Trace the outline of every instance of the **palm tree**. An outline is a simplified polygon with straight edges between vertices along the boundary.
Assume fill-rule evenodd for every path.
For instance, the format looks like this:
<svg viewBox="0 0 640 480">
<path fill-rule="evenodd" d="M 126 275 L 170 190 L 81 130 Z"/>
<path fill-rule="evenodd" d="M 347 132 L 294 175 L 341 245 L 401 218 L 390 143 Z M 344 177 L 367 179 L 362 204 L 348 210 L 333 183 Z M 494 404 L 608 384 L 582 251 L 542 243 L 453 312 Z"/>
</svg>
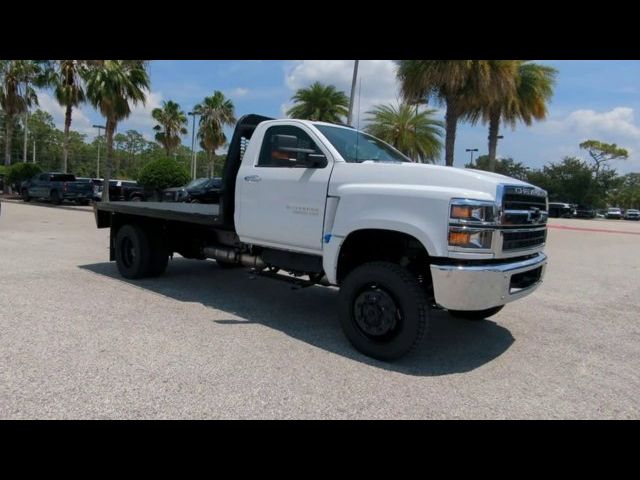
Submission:
<svg viewBox="0 0 640 480">
<path fill-rule="evenodd" d="M 81 103 L 85 101 L 85 94 L 82 79 L 80 75 L 80 71 L 85 61 L 79 60 L 54 60 L 49 75 L 49 83 L 53 86 L 55 98 L 60 105 L 65 108 L 65 119 L 63 149 L 63 170 L 66 174 L 68 166 L 68 156 L 69 134 L 72 121 L 72 111 L 74 107 L 78 107 Z"/>
<path fill-rule="evenodd" d="M 443 122 L 432 118 L 436 110 L 430 109 L 416 113 L 414 106 L 407 103 L 402 103 L 397 106 L 391 105 L 376 105 L 373 110 L 366 112 L 371 116 L 367 118 L 368 126 L 364 129 L 372 135 L 392 145 L 406 155 L 419 161 L 432 163 L 440 154 L 442 148 Z"/>
<path fill-rule="evenodd" d="M 11 153 L 14 123 L 18 115 L 26 113 L 31 106 L 38 103 L 37 95 L 33 86 L 34 82 L 40 83 L 37 78 L 41 73 L 39 66 L 36 62 L 21 60 L 0 60 L 0 106 L 4 112 L 5 120 L 5 166 L 11 165 Z"/>
<path fill-rule="evenodd" d="M 291 99 L 297 103 L 287 111 L 287 115 L 294 118 L 337 123 L 341 122 L 341 117 L 348 116 L 349 99 L 344 92 L 338 91 L 334 85 L 324 85 L 319 82 L 314 82 L 310 87 L 299 89 Z"/>
<path fill-rule="evenodd" d="M 204 99 L 202 103 L 195 106 L 194 111 L 200 116 L 199 123 L 198 138 L 200 139 L 202 148 L 207 152 L 207 157 L 210 164 L 212 164 L 216 150 L 225 144 L 226 140 L 223 130 L 226 125 L 230 126 L 234 125 L 236 121 L 233 102 L 225 97 L 223 93 L 216 90 L 213 95 Z"/>
<path fill-rule="evenodd" d="M 104 60 L 84 68 L 82 75 L 86 83 L 86 95 L 91 103 L 106 118 L 106 150 L 103 201 L 109 201 L 109 182 L 112 171 L 113 157 L 113 138 L 118 122 L 128 117 L 131 113 L 131 104 L 145 103 L 146 98 L 145 91 L 149 89 L 150 80 L 146 68 L 146 62 L 141 60 Z"/>
<path fill-rule="evenodd" d="M 492 98 L 482 100 L 469 115 L 469 119 L 475 124 L 479 119 L 489 124 L 489 140 L 488 144 L 489 160 L 489 170 L 495 172 L 497 143 L 501 120 L 515 129 L 516 121 L 522 121 L 528 126 L 532 124 L 533 120 L 541 120 L 547 117 L 547 102 L 552 96 L 557 70 L 551 67 L 536 64 L 525 61 L 491 61 L 492 73 L 491 88 L 496 95 Z M 504 81 L 510 77 L 512 81 Z"/>
<path fill-rule="evenodd" d="M 185 112 L 181 110 L 179 104 L 172 101 L 163 102 L 162 108 L 155 108 L 152 112 L 152 117 L 159 123 L 153 127 L 156 132 L 155 138 L 165 149 L 168 156 L 170 156 L 176 148 L 181 144 L 181 136 L 188 134 L 186 127 L 188 121 Z"/>
<path fill-rule="evenodd" d="M 406 101 L 411 102 L 426 98 L 433 98 L 440 104 L 446 106 L 445 122 L 446 126 L 445 149 L 445 163 L 448 167 L 453 165 L 456 130 L 458 121 L 466 114 L 479 96 L 492 94 L 488 87 L 490 83 L 490 69 L 489 62 L 485 60 L 400 60 L 397 75 L 401 83 L 402 95 Z"/>
</svg>

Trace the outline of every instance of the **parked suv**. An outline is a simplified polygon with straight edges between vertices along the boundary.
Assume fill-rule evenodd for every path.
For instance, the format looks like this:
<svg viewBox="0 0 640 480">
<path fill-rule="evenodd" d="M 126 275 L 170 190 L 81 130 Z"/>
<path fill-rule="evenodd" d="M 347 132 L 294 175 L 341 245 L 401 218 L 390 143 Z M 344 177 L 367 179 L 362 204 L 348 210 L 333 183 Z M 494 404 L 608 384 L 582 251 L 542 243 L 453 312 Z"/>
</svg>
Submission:
<svg viewBox="0 0 640 480">
<path fill-rule="evenodd" d="M 567 203 L 550 202 L 548 205 L 548 216 L 555 218 L 570 218 L 574 216 L 575 209 L 569 204 Z"/>
<path fill-rule="evenodd" d="M 594 208 L 587 206 L 581 205 L 577 205 L 575 208 L 575 213 L 574 214 L 576 218 L 587 218 L 591 219 L 596 217 L 596 211 Z"/>
<path fill-rule="evenodd" d="M 183 187 L 170 188 L 163 190 L 162 201 L 173 202 L 206 203 L 218 203 L 220 198 L 220 192 L 222 184 L 222 179 L 217 177 L 211 178 L 202 178 L 196 179 Z"/>
<path fill-rule="evenodd" d="M 145 199 L 144 189 L 138 185 L 136 181 L 130 180 L 110 180 L 109 193 L 109 201 L 141 201 Z M 104 182 L 103 179 L 94 179 L 94 184 L 97 188 L 95 192 L 95 200 L 100 201 L 102 197 L 103 186 Z"/>
<path fill-rule="evenodd" d="M 624 219 L 629 220 L 640 220 L 640 210 L 634 209 L 627 209 L 624 215 Z"/>
<path fill-rule="evenodd" d="M 613 208 L 609 208 L 605 214 L 605 218 L 610 219 L 621 219 L 624 217 L 620 208 L 615 207 Z"/>
<path fill-rule="evenodd" d="M 81 204 L 87 205 L 92 198 L 93 190 L 91 182 L 85 181 L 78 181 L 73 174 L 54 172 L 48 172 L 36 175 L 32 178 L 22 183 L 21 188 L 21 196 L 24 201 L 28 202 L 32 199 L 42 199 L 47 200 L 54 204 L 59 204 L 66 200 L 74 201 Z"/>
</svg>

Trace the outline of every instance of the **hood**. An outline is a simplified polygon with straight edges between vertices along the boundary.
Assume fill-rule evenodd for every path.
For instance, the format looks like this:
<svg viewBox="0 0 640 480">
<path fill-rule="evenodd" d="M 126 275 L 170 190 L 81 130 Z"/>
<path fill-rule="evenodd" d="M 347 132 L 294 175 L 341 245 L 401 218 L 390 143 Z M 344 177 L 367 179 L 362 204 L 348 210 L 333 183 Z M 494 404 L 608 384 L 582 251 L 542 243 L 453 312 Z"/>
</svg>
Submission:
<svg viewBox="0 0 640 480">
<path fill-rule="evenodd" d="M 503 175 L 480 170 L 415 163 L 392 163 L 367 161 L 362 163 L 352 163 L 340 162 L 335 164 L 332 176 L 332 184 L 338 189 L 340 185 L 351 184 L 372 184 L 402 186 L 412 187 L 421 186 L 437 189 L 451 190 L 452 196 L 459 195 L 467 198 L 482 197 L 493 200 L 499 184 L 526 186 L 533 186 L 525 182 Z M 480 193 L 485 195 L 476 195 Z"/>
</svg>

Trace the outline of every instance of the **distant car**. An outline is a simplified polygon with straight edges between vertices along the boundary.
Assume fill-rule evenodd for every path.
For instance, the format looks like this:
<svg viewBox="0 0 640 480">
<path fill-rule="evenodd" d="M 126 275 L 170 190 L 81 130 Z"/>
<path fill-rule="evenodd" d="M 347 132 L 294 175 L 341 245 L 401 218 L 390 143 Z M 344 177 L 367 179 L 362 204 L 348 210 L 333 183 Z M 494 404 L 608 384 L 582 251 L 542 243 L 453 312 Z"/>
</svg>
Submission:
<svg viewBox="0 0 640 480">
<path fill-rule="evenodd" d="M 575 207 L 575 211 L 574 216 L 577 218 L 587 218 L 591 219 L 596 217 L 596 210 L 593 208 L 586 206 L 582 205 L 578 205 Z"/>
<path fill-rule="evenodd" d="M 629 220 L 640 220 L 640 210 L 634 209 L 627 209 L 624 215 L 624 219 Z"/>
<path fill-rule="evenodd" d="M 162 200 L 166 202 L 179 202 L 202 203 L 218 203 L 220 198 L 220 191 L 222 184 L 222 179 L 218 177 L 210 178 L 199 178 L 182 187 L 178 187 L 166 189 L 163 192 Z"/>
<path fill-rule="evenodd" d="M 620 208 L 609 208 L 605 214 L 605 218 L 610 219 L 621 219 L 624 217 Z"/>
<path fill-rule="evenodd" d="M 142 201 L 146 199 L 146 196 L 143 187 L 139 186 L 136 181 L 130 180 L 119 180 L 115 179 L 110 181 L 109 192 L 109 201 Z M 94 189 L 94 199 L 99 202 L 102 198 L 102 194 L 104 187 L 104 179 L 93 179 Z"/>
<path fill-rule="evenodd" d="M 83 180 L 77 180 L 75 176 L 71 174 L 56 172 L 44 172 L 36 175 L 29 180 L 22 183 L 20 192 L 23 201 L 28 202 L 32 199 L 42 199 L 47 200 L 54 204 L 59 204 L 66 200 L 86 205 L 91 201 L 93 189 L 90 182 Z"/>
<path fill-rule="evenodd" d="M 548 204 L 549 212 L 548 216 L 554 218 L 572 218 L 574 215 L 574 208 L 568 203 L 551 202 Z"/>
</svg>

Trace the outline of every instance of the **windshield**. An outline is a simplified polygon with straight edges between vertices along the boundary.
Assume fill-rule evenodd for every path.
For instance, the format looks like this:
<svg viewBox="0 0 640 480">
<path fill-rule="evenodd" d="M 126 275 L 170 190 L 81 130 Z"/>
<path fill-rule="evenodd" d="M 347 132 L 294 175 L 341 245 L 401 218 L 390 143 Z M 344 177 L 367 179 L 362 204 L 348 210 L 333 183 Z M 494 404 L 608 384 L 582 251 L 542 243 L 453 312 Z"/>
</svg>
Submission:
<svg viewBox="0 0 640 480">
<path fill-rule="evenodd" d="M 186 188 L 192 188 L 202 186 L 210 179 L 207 178 L 200 178 L 193 180 L 184 187 Z"/>
<path fill-rule="evenodd" d="M 355 163 L 360 163 L 365 161 L 386 162 L 410 162 L 411 160 L 392 147 L 372 136 L 353 129 L 337 127 L 319 124 L 315 124 L 316 128 L 327 138 L 340 154 L 346 162 Z"/>
</svg>

